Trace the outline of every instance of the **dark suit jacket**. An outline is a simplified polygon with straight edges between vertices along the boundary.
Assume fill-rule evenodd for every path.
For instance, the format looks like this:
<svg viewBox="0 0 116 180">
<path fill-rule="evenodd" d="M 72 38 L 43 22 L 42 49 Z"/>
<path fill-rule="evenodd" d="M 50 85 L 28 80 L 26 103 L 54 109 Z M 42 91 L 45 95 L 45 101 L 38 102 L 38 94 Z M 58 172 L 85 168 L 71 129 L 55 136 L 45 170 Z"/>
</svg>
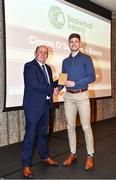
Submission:
<svg viewBox="0 0 116 180">
<path fill-rule="evenodd" d="M 46 63 L 46 67 L 49 75 L 50 80 L 50 84 L 49 86 L 45 79 L 44 73 L 37 61 L 34 58 L 34 60 L 25 64 L 24 69 L 24 81 L 25 87 L 24 91 L 23 106 L 25 111 L 29 111 L 34 110 L 41 111 L 44 106 L 46 100 L 46 96 L 50 96 L 50 100 L 52 104 L 53 101 L 53 97 L 52 99 L 53 92 L 53 88 L 57 86 L 57 83 L 58 81 L 53 82 L 52 76 L 52 72 L 50 66 L 49 67 Z"/>
</svg>

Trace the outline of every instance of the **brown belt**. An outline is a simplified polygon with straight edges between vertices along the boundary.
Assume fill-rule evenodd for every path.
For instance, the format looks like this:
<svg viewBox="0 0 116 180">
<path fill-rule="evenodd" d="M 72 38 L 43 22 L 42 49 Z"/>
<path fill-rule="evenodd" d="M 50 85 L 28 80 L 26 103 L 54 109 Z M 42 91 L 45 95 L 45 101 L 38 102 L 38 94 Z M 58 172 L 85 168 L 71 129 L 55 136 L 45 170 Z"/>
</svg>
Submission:
<svg viewBox="0 0 116 180">
<path fill-rule="evenodd" d="M 89 90 L 87 88 L 85 89 L 73 90 L 65 90 L 68 92 L 73 94 L 78 93 L 79 93 Z"/>
</svg>

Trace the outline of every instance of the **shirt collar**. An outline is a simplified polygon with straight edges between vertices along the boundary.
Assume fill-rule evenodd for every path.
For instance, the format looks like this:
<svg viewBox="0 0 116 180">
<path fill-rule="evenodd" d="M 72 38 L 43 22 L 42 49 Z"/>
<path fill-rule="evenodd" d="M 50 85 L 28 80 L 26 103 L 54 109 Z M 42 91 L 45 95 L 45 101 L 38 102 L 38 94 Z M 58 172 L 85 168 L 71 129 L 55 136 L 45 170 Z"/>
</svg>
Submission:
<svg viewBox="0 0 116 180">
<path fill-rule="evenodd" d="M 36 59 L 37 63 L 41 66 L 40 67 L 43 65 L 45 65 L 45 63 L 43 64 Z"/>
<path fill-rule="evenodd" d="M 72 57 L 74 57 L 79 53 L 79 49 L 78 51 L 74 52 L 76 51 L 72 52 L 71 53 Z"/>
<path fill-rule="evenodd" d="M 79 55 L 81 55 L 81 51 L 80 50 L 76 53 L 74 54 L 76 55 L 72 56 L 72 53 L 70 53 L 69 57 L 81 56 Z"/>
</svg>

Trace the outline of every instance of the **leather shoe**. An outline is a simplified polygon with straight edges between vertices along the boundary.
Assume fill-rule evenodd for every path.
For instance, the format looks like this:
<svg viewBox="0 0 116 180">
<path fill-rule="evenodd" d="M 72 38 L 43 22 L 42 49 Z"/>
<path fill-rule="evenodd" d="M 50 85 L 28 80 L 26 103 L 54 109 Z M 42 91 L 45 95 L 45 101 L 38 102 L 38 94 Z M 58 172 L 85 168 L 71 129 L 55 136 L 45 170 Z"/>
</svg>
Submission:
<svg viewBox="0 0 116 180">
<path fill-rule="evenodd" d="M 28 167 L 24 167 L 23 170 L 23 175 L 25 179 L 32 179 L 32 168 Z"/>
<path fill-rule="evenodd" d="M 41 160 L 41 162 L 48 165 L 57 166 L 58 164 L 58 162 L 56 160 L 49 157 L 50 158 L 44 159 L 46 160 Z"/>
<path fill-rule="evenodd" d="M 68 166 L 72 165 L 72 164 L 76 159 L 77 161 L 77 156 L 73 154 L 70 154 L 67 159 L 63 162 L 63 166 Z"/>
<path fill-rule="evenodd" d="M 85 165 L 85 170 L 89 170 L 93 168 L 94 164 L 94 162 L 93 157 L 89 156 L 87 156 L 87 159 Z"/>
</svg>

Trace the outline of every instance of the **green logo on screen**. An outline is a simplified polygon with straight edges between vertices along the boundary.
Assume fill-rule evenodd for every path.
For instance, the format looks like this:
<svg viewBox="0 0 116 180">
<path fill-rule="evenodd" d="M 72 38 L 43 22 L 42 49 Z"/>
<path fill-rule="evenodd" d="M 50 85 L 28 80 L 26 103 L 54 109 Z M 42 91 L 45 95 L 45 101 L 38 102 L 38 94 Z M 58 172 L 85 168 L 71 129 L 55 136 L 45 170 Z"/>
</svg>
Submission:
<svg viewBox="0 0 116 180">
<path fill-rule="evenodd" d="M 60 29 L 63 28 L 63 27 L 65 23 L 65 19 L 64 15 L 62 11 L 59 7 L 55 6 L 52 6 L 49 11 L 49 16 L 51 24 L 56 28 Z"/>
</svg>

